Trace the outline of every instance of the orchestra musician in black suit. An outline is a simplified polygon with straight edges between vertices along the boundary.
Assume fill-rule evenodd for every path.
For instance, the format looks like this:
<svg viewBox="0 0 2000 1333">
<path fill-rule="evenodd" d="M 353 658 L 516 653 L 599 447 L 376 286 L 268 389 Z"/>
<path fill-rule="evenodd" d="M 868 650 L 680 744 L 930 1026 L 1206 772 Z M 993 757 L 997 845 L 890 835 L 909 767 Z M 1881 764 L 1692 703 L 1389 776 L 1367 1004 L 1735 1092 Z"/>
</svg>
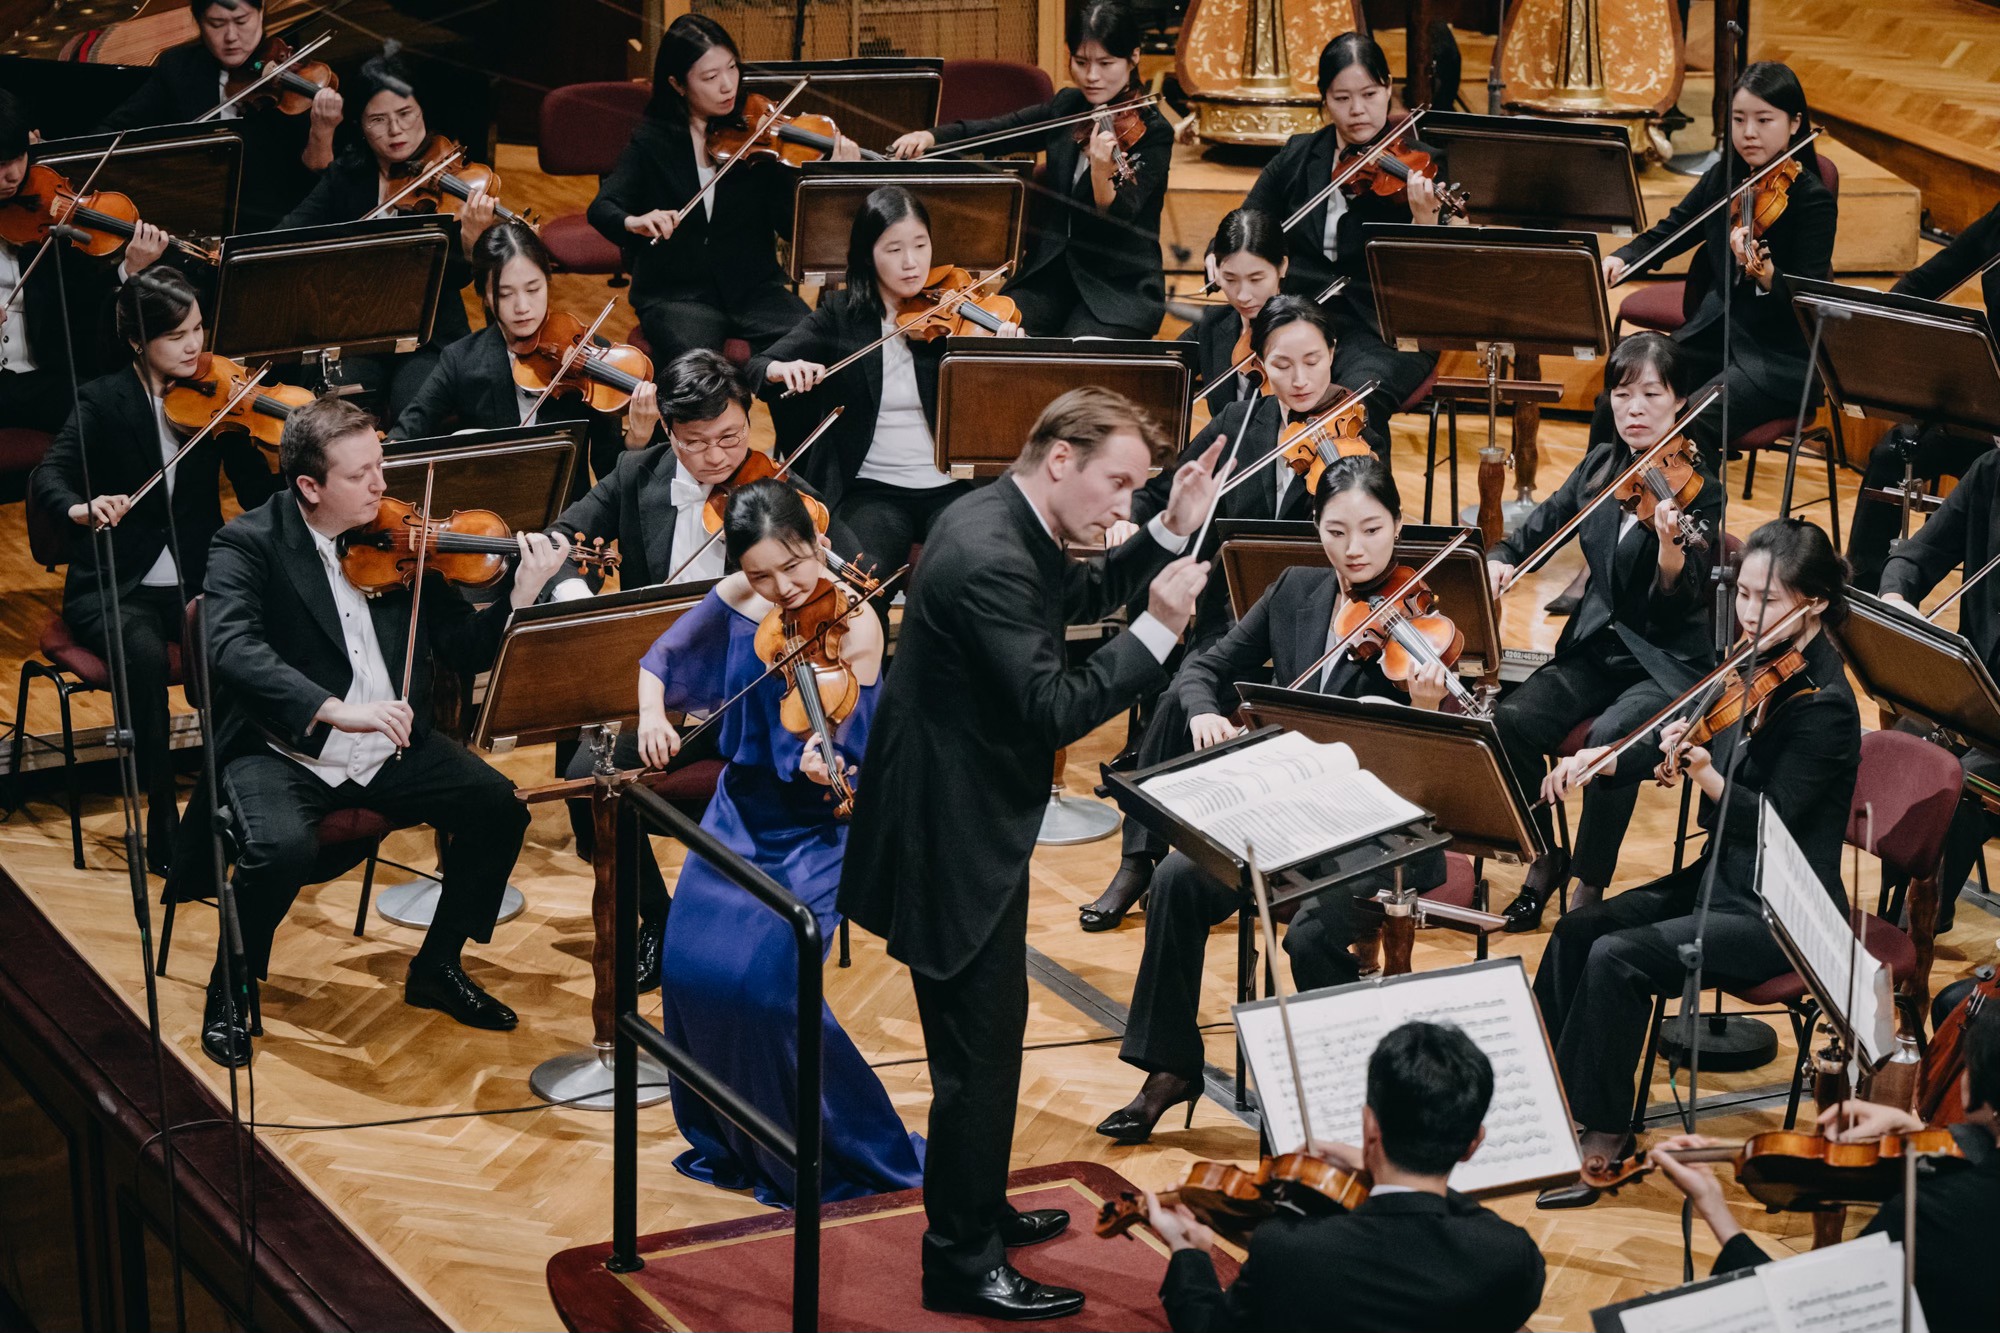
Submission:
<svg viewBox="0 0 2000 1333">
<path fill-rule="evenodd" d="M 1007 1262 L 1005 1246 L 1047 1239 L 1068 1223 L 1062 1211 L 1019 1214 L 1005 1198 L 1028 1005 L 1026 955 L 1029 867 L 1058 749 L 1080 738 L 1165 680 L 1164 662 L 1190 615 L 1208 567 L 1176 553 L 1197 530 L 1215 493 L 1216 449 L 1179 471 L 1167 508 L 1137 537 L 1088 562 L 1070 559 L 1069 544 L 1097 545 L 1109 525 L 1129 514 L 1132 493 L 1168 449 L 1156 426 L 1126 398 L 1099 388 L 1064 393 L 1042 413 L 1008 477 L 967 495 L 939 522 L 916 573 L 869 749 L 870 779 L 862 784 L 846 855 L 838 906 L 854 922 L 886 938 L 891 956 L 910 966 L 934 1087 L 925 1171 L 924 1300 L 927 1308 L 1014 1318 L 1062 1317 L 1082 1307 L 1083 1294 L 1034 1282 Z M 1125 604 L 1150 579 L 1149 609 L 1077 667 L 1068 665 L 1064 629 Z"/>
<path fill-rule="evenodd" d="M 891 148 L 893 156 L 910 158 L 981 136 L 1020 131 L 989 150 L 1006 154 L 1032 147 L 1038 132 L 1047 155 L 1030 214 L 1026 257 L 1002 291 L 1018 304 L 1030 336 L 1151 339 L 1166 313 L 1163 262 L 1158 236 L 1174 139 L 1173 129 L 1151 105 L 1124 114 L 1138 116 L 1144 131 L 1131 147 L 1121 147 L 1112 127 L 1103 120 L 1085 121 L 1086 133 L 1069 124 L 1038 131 L 1045 123 L 1121 104 L 1138 96 L 1137 67 L 1143 28 L 1133 7 L 1122 0 L 1088 0 L 1071 8 L 1065 32 L 1073 87 L 1060 90 L 1049 102 L 985 120 L 960 121 L 901 136 Z M 1118 178 L 1121 159 L 1131 178 Z"/>
<path fill-rule="evenodd" d="M 1178 338 L 1198 348 L 1191 393 L 1203 394 L 1212 418 L 1233 402 L 1255 396 L 1261 386 L 1253 365 L 1235 369 L 1251 352 L 1251 324 L 1266 302 L 1279 294 L 1288 266 L 1284 236 L 1268 215 L 1246 207 L 1225 214 L 1211 242 L 1204 265 L 1224 300 L 1209 306 Z M 1232 382 L 1218 384 L 1225 376 Z"/>
<path fill-rule="evenodd" d="M 568 558 L 568 542 L 538 533 L 523 534 L 508 594 L 478 611 L 433 569 L 426 571 L 420 606 L 408 586 L 367 596 L 343 573 L 338 538 L 375 520 L 385 491 L 381 446 L 372 417 L 342 398 L 324 398 L 295 410 L 286 422 L 279 453 L 286 489 L 223 528 L 213 540 L 204 587 L 221 790 L 233 818 L 237 851 L 233 881 L 247 968 L 236 972 L 220 950 L 208 990 L 202 1033 L 203 1051 L 224 1067 L 247 1063 L 256 1015 L 256 979 L 268 974 L 274 934 L 298 892 L 314 875 L 319 824 L 336 810 L 363 808 L 432 825 L 444 838 L 440 898 L 435 917 L 409 969 L 405 1002 L 442 1011 L 466 1026 L 507 1031 L 518 1023 L 513 1011 L 478 985 L 460 964 L 467 941 L 489 941 L 530 818 L 508 779 L 430 725 L 432 661 L 469 675 L 492 665 L 512 607 L 530 605 Z"/>
<path fill-rule="evenodd" d="M 1356 1209 L 1315 1216 L 1282 1211 L 1255 1226 L 1239 1276 L 1225 1292 L 1209 1257 L 1215 1235 L 1182 1204 L 1166 1208 L 1148 1191 L 1149 1222 L 1173 1251 L 1160 1294 L 1173 1333 L 1330 1333 L 1344 1329 L 1374 1333 L 1431 1330 L 1441 1333 L 1511 1333 L 1524 1327 L 1542 1301 L 1546 1261 L 1529 1233 L 1448 1187 L 1451 1169 L 1476 1154 L 1485 1136 L 1483 1122 L 1494 1092 L 1494 1072 L 1488 1057 L 1458 1027 L 1410 1021 L 1383 1037 L 1368 1062 L 1361 1145 L 1314 1143 L 1313 1151 L 1352 1172 L 1366 1171 L 1373 1184 Z"/>
<path fill-rule="evenodd" d="M 159 266 L 132 278 L 119 293 L 114 319 L 132 357 L 128 367 L 80 386 L 77 406 L 33 475 L 31 502 L 70 522 L 69 563 L 63 595 L 62 617 L 81 644 L 108 659 L 114 632 L 123 642 L 136 759 L 147 794 L 147 864 L 163 876 L 175 854 L 176 788 L 170 748 L 169 647 L 182 641 L 186 598 L 201 588 L 211 539 L 223 524 L 218 474 L 226 470 L 240 504 L 254 507 L 273 493 L 277 484 L 258 449 L 241 433 L 209 434 L 136 502 L 132 500 L 182 447 L 184 435 L 165 419 L 161 400 L 176 379 L 195 374 L 204 345 L 203 317 L 193 289 L 178 272 Z M 94 526 L 109 527 L 109 559 L 102 562 Z"/>
<path fill-rule="evenodd" d="M 101 122 L 103 131 L 193 122 L 229 98 L 226 85 L 233 78 L 254 80 L 262 69 L 255 63 L 265 42 L 264 0 L 188 0 L 199 36 L 196 42 L 171 48 L 158 55 L 147 83 Z M 274 107 L 239 103 L 220 113 L 245 141 L 237 219 L 239 233 L 270 230 L 313 188 L 315 177 L 333 162 L 335 131 L 343 121 L 344 107 L 340 92 L 322 88 L 305 115 L 289 116 Z"/>
<path fill-rule="evenodd" d="M 1958 1078 L 1967 1118 L 1949 1128 L 1964 1160 L 1919 1158 L 1915 1202 L 1898 1190 L 1863 1228 L 1861 1235 L 1883 1234 L 1895 1242 L 1914 1243 L 1914 1291 L 1928 1327 L 1940 1333 L 1975 1333 L 1992 1327 L 1994 1312 L 1989 1221 L 2000 1207 L 2000 1019 L 1989 1006 L 1971 1021 L 1963 1036 L 1965 1068 Z M 1650 1147 L 1649 1156 L 1689 1198 L 1722 1247 L 1711 1272 L 1717 1276 L 1761 1265 L 1770 1257 L 1743 1229 L 1725 1198 L 1712 1166 L 1678 1161 L 1674 1149 L 1712 1146 L 1713 1141 L 1701 1135 L 1681 1135 Z M 1916 1133 L 1927 1125 L 1906 1110 L 1852 1099 L 1824 1110 L 1819 1119 L 1820 1132 L 1839 1142 L 1877 1143 L 1884 1135 Z"/>
</svg>

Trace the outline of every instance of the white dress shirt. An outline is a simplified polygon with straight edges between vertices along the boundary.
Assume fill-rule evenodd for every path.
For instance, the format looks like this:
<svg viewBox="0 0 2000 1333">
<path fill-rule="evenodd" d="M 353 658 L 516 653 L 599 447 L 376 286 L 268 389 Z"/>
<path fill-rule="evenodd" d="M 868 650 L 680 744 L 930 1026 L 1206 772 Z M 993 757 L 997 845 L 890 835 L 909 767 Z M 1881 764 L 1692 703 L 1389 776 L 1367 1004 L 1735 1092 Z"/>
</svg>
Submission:
<svg viewBox="0 0 2000 1333">
<path fill-rule="evenodd" d="M 882 388 L 873 439 L 856 475 L 860 478 L 909 489 L 928 489 L 949 484 L 952 477 L 936 468 L 935 441 L 924 413 L 917 382 L 914 359 L 906 336 L 893 336 L 882 347 Z M 891 334 L 897 326 L 893 316 L 883 319 L 881 332 Z"/>
<path fill-rule="evenodd" d="M 675 511 L 673 534 L 672 562 L 677 568 L 699 548 L 702 552 L 679 573 L 679 583 L 721 578 L 726 571 L 726 552 L 723 540 L 717 535 L 713 541 L 704 521 L 704 508 L 713 488 L 709 484 L 694 482 L 677 462 L 677 470 L 670 484 L 670 499 Z M 554 601 L 576 600 L 592 595 L 589 584 L 579 577 L 570 575 L 555 585 L 550 595 Z M 660 571 L 662 578 L 675 570 Z"/>
<path fill-rule="evenodd" d="M 19 303 L 12 300 L 23 274 L 23 263 L 19 252 L 11 245 L 0 241 L 0 306 L 4 306 L 4 316 L 0 318 L 0 370 L 26 374 L 38 369 L 28 337 L 25 315 L 25 299 Z"/>
<path fill-rule="evenodd" d="M 170 540 L 140 582 L 146 587 L 177 587 L 178 581 L 175 554 Z M 178 452 L 180 445 L 163 414 L 156 415 L 158 439 L 163 466 Z M 161 483 L 170 505 L 175 485 L 174 469 L 167 469 Z"/>
<path fill-rule="evenodd" d="M 343 701 L 350 704 L 393 701 L 397 697 L 369 611 L 367 599 L 342 573 L 333 540 L 310 528 L 313 544 L 327 578 L 341 623 L 341 633 L 353 676 Z M 349 781 L 367 786 L 396 749 L 395 742 L 378 732 L 352 733 L 335 729 L 331 730 L 318 757 L 298 752 L 272 741 L 272 748 L 315 774 L 330 787 Z"/>
<path fill-rule="evenodd" d="M 226 101 L 229 97 L 227 86 L 232 72 L 223 68 L 218 74 L 218 103 Z M 230 105 L 218 113 L 217 118 L 228 120 L 242 118 L 241 102 Z"/>
<path fill-rule="evenodd" d="M 1327 218 L 1322 240 L 1323 253 L 1330 259 L 1338 259 L 1338 230 L 1341 220 L 1348 208 L 1348 201 L 1344 189 L 1335 189 L 1329 197 L 1327 203 Z"/>
<path fill-rule="evenodd" d="M 1170 630 L 1147 610 L 1131 621 L 1129 630 L 1159 662 L 1165 663 L 1179 638 L 1178 634 Z M 1145 531 L 1167 551 L 1177 554 L 1186 546 L 1189 538 L 1175 534 L 1166 527 L 1161 516 L 1157 515 L 1147 523 Z M 1030 508 L 1052 542 L 1064 546 L 1056 537 L 1047 519 L 1029 499 Z M 1008 478 L 1008 484 L 1019 484 Z"/>
<path fill-rule="evenodd" d="M 510 350 L 507 353 L 510 377 L 513 383 L 517 414 L 521 425 L 534 425 L 538 403 L 543 391 L 528 388 L 522 385 L 519 380 L 514 378 L 513 372 L 518 364 L 518 357 Z"/>
</svg>

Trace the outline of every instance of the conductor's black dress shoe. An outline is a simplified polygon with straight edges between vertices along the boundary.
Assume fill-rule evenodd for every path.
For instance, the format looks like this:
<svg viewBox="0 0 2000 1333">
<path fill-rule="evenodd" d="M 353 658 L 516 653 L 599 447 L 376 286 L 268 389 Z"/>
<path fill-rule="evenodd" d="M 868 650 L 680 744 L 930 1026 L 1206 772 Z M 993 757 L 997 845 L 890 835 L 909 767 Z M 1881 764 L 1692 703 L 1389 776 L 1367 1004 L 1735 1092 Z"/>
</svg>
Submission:
<svg viewBox="0 0 2000 1333">
<path fill-rule="evenodd" d="M 1061 1318 L 1078 1312 L 1085 1302 L 1081 1291 L 1042 1284 L 1026 1276 L 1005 1262 L 974 1279 L 924 1275 L 921 1299 L 926 1310 L 969 1314 L 986 1318 L 1014 1321 Z"/>
<path fill-rule="evenodd" d="M 999 1229 L 1003 1244 L 1008 1247 L 1022 1247 L 1036 1244 L 1055 1238 L 1067 1229 L 1071 1221 L 1071 1215 L 1064 1209 L 1042 1209 L 1014 1213 L 1002 1222 Z"/>
</svg>

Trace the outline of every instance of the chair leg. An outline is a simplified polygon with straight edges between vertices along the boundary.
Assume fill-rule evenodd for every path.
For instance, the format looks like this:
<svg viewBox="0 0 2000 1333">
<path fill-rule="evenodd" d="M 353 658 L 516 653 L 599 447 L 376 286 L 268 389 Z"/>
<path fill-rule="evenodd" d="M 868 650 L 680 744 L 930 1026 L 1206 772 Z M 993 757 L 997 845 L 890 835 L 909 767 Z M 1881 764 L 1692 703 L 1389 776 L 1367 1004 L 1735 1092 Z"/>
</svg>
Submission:
<svg viewBox="0 0 2000 1333">
<path fill-rule="evenodd" d="M 1643 1134 L 1652 1074 L 1657 1058 L 1659 1033 L 1665 1016 L 1666 996 L 1656 996 L 1649 1025 L 1643 1058 L 1640 1064 L 1630 1128 L 1633 1135 Z"/>
<path fill-rule="evenodd" d="M 28 703 L 31 684 L 37 674 L 32 661 L 23 661 L 20 671 L 15 721 L 10 741 L 9 788 L 8 813 L 19 808 L 24 787 L 24 775 L 22 771 L 28 724 Z"/>
<path fill-rule="evenodd" d="M 363 880 L 353 932 L 354 937 L 359 938 L 363 936 L 372 896 L 373 883 L 377 867 L 377 853 L 371 852 L 365 863 Z"/>
<path fill-rule="evenodd" d="M 167 901 L 164 906 L 155 965 L 155 974 L 158 978 L 166 976 L 177 907 L 177 901 Z"/>
<path fill-rule="evenodd" d="M 1745 456 L 1745 476 L 1742 494 L 1742 498 L 1747 499 L 1751 498 L 1754 481 L 1755 468 L 1758 451 L 1750 449 Z"/>
<path fill-rule="evenodd" d="M 1789 1091 L 1784 1127 L 1788 1131 L 1795 1127 L 1805 1080 L 1809 1052 L 1810 1028 L 1805 1015 L 1798 1006 L 1786 1006 L 1792 1024 L 1797 1052 L 1793 1077 Z"/>
<path fill-rule="evenodd" d="M 1835 434 L 1831 431 L 1822 437 L 1823 453 L 1827 476 L 1827 488 L 1832 540 L 1836 551 L 1842 550 L 1839 493 L 1837 484 Z M 1837 430 L 1839 413 L 1835 412 L 1833 416 Z"/>
<path fill-rule="evenodd" d="M 1448 482 L 1448 491 L 1450 499 L 1450 509 L 1449 520 L 1451 525 L 1458 525 L 1460 509 L 1458 426 L 1458 417 L 1455 403 L 1447 404 L 1447 451 L 1449 463 Z"/>
<path fill-rule="evenodd" d="M 1682 782 L 1681 787 L 1679 816 L 1677 820 L 1673 862 L 1673 870 L 1677 872 L 1683 868 L 1687 838 L 1688 819 L 1692 803 L 1691 796 L 1693 783 L 1689 782 Z"/>
<path fill-rule="evenodd" d="M 81 870 L 85 868 L 80 819 L 80 796 L 75 769 L 74 740 L 69 686 L 59 677 L 55 681 L 58 690 L 66 796 L 72 837 L 73 863 L 76 869 Z"/>
<path fill-rule="evenodd" d="M 849 924 L 844 915 L 838 925 L 838 941 L 839 947 L 838 966 L 845 969 L 852 966 L 851 956 Z"/>
<path fill-rule="evenodd" d="M 1423 506 L 1423 520 L 1427 525 L 1433 523 L 1433 500 L 1436 480 L 1438 433 L 1437 405 L 1434 401 L 1431 407 L 1428 435 Z"/>
</svg>

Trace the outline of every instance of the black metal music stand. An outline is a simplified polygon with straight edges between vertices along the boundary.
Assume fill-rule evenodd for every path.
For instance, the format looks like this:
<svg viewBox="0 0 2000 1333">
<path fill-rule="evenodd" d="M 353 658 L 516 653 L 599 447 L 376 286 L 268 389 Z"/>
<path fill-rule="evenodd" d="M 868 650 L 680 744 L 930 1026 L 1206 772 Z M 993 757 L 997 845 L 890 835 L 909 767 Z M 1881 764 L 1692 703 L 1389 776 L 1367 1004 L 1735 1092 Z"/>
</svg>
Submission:
<svg viewBox="0 0 2000 1333">
<path fill-rule="evenodd" d="M 1191 343 L 1097 339 L 948 337 L 938 375 L 937 466 L 955 477 L 991 477 L 1003 474 L 1020 452 L 1041 412 L 1061 394 L 1078 387 L 1097 386 L 1121 393 L 1147 412 L 1169 439 L 1187 439 L 1195 349 Z"/>
<path fill-rule="evenodd" d="M 1520 116 L 1493 116 L 1433 111 L 1421 123 L 1420 138 L 1444 151 L 1449 179 L 1465 189 L 1468 221 L 1476 226 L 1506 226 L 1547 230 L 1584 230 L 1628 237 L 1645 229 L 1645 211 L 1628 134 L 1622 126 Z"/>
<path fill-rule="evenodd" d="M 849 59 L 758 62 L 744 66 L 744 91 L 761 93 L 777 102 L 802 77 L 810 79 L 805 90 L 790 106 L 789 113 L 826 115 L 834 119 L 843 134 L 865 150 L 884 152 L 902 134 L 935 126 L 941 98 L 943 59 L 938 57 L 866 57 Z"/>
<path fill-rule="evenodd" d="M 30 162 L 52 166 L 79 187 L 103 158 L 92 188 L 125 194 L 135 201 L 144 220 L 185 239 L 211 241 L 234 233 L 243 165 L 244 144 L 232 121 L 129 129 L 120 141 L 113 133 L 45 141 L 29 148 Z M 118 146 L 106 159 L 105 152 L 116 139 Z"/>
<path fill-rule="evenodd" d="M 1825 628 L 1866 694 L 1900 713 L 1922 717 L 1963 744 L 2000 757 L 2000 690 L 1974 646 L 1964 637 L 1865 593 L 1850 589 L 1850 614 L 1842 624 Z"/>
<path fill-rule="evenodd" d="M 1864 488 L 1861 498 L 1899 505 L 1903 537 L 1908 537 L 1913 507 L 1930 508 L 1913 475 L 1914 444 L 1924 428 L 1936 426 L 1989 437 L 2000 437 L 2000 355 L 1984 311 L 1817 280 L 1788 278 L 1794 311 L 1816 353 L 1815 361 L 1834 409 L 1856 416 L 1872 414 L 1913 425 L 1902 444 L 1903 479 L 1899 488 Z M 1789 498 L 1797 454 L 1795 446 L 1787 471 L 1785 494 Z"/>
<path fill-rule="evenodd" d="M 617 731 L 637 723 L 636 665 L 658 637 L 703 599 L 711 583 L 637 589 L 575 601 L 539 604 L 514 612 L 491 670 L 471 742 L 494 753 L 505 753 L 517 745 L 583 737 L 593 750 L 598 772 L 609 776 Z M 589 1049 L 552 1057 L 538 1065 L 528 1079 L 531 1089 L 544 1100 L 594 1110 L 612 1110 L 614 1016 L 612 967 L 615 958 L 616 788 L 600 782 L 591 793 L 599 820 L 594 858 L 592 1043 Z M 667 1070 L 641 1051 L 641 1106 L 666 1100 Z"/>
<path fill-rule="evenodd" d="M 210 350 L 238 359 L 315 363 L 331 384 L 341 356 L 413 351 L 429 339 L 444 284 L 446 264 L 461 246 L 455 216 L 422 214 L 228 237 L 223 245 L 210 332 Z"/>
<path fill-rule="evenodd" d="M 1476 351 L 1486 374 L 1488 437 L 1480 452 L 1478 524 L 1491 546 L 1532 511 L 1535 458 L 1529 426 L 1538 419 L 1539 384 L 1503 384 L 1503 361 L 1514 371 L 1528 369 L 1528 358 L 1552 353 L 1588 360 L 1605 355 L 1611 346 L 1611 322 L 1595 232 L 1372 224 L 1362 230 L 1383 339 L 1403 349 Z M 1516 498 L 1501 504 L 1502 474 L 1509 453 L 1499 447 L 1497 429 L 1500 401 L 1517 388 L 1513 458 L 1516 469 Z"/>
<path fill-rule="evenodd" d="M 824 283 L 844 277 L 853 219 L 871 192 L 889 184 L 907 189 L 923 203 L 930 216 L 934 259 L 983 275 L 1019 259 L 1032 162 L 964 162 L 940 160 L 920 162 L 812 162 L 801 169 L 794 200 L 793 230 L 787 272 L 795 283 Z"/>
</svg>

